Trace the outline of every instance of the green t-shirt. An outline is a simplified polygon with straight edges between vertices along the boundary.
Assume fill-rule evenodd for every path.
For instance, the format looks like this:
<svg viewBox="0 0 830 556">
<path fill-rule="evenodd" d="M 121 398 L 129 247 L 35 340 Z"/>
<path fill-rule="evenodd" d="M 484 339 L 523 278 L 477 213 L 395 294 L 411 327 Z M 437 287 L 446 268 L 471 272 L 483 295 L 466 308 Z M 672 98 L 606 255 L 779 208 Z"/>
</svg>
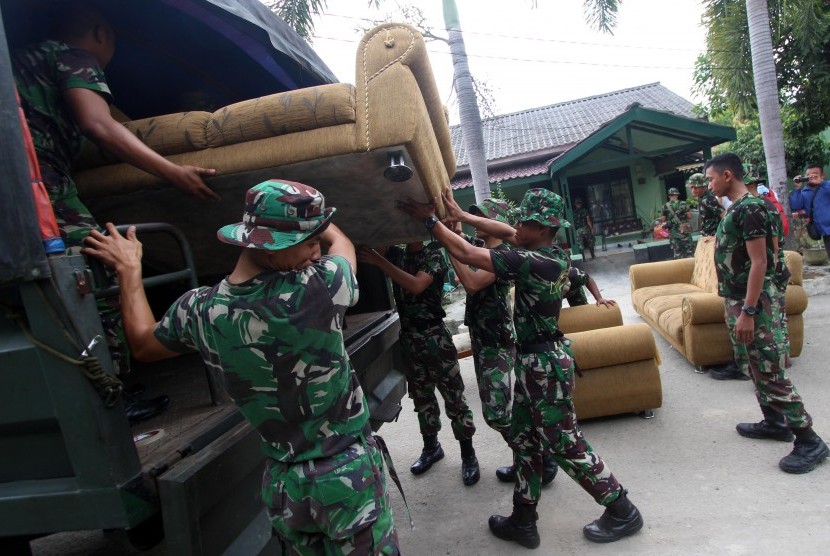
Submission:
<svg viewBox="0 0 830 556">
<path fill-rule="evenodd" d="M 717 230 L 714 258 L 718 280 L 718 292 L 721 297 L 732 299 L 744 299 L 746 292 L 749 272 L 751 264 L 746 247 L 746 241 L 760 237 L 765 238 L 767 260 L 764 283 L 764 287 L 774 278 L 776 259 L 773 250 L 773 239 L 774 232 L 769 212 L 763 200 L 748 193 L 731 204 Z"/>
<path fill-rule="evenodd" d="M 357 284 L 351 265 L 341 256 L 325 256 L 307 269 L 289 272 L 267 271 L 242 284 L 234 285 L 225 280 L 213 287 L 203 287 L 187 292 L 168 310 L 155 330 L 156 337 L 168 348 L 180 352 L 197 351 L 209 367 L 224 374 L 226 389 L 242 413 L 261 435 L 263 452 L 273 459 L 290 462 L 331 456 L 353 444 L 367 427 L 369 413 L 366 401 L 345 349 L 342 330 L 346 309 L 356 303 L 358 295 Z"/>
<path fill-rule="evenodd" d="M 557 318 L 562 302 L 562 288 L 567 276 L 568 264 L 567 259 L 561 252 L 551 247 L 544 247 L 534 251 L 519 248 L 503 251 L 491 250 L 490 254 L 497 278 L 515 282 L 515 297 L 514 324 L 518 343 L 529 344 L 548 342 L 559 336 Z"/>
<path fill-rule="evenodd" d="M 66 90 L 77 88 L 89 89 L 98 92 L 110 103 L 111 95 L 103 72 L 94 56 L 87 51 L 70 47 L 65 43 L 49 40 L 13 52 L 12 57 L 14 75 L 17 87 L 49 194 L 53 201 L 77 194 L 71 179 L 72 168 L 82 148 L 83 136 L 66 103 L 63 95 Z M 68 191 L 56 191 L 46 176 L 54 173 L 68 181 Z"/>
<path fill-rule="evenodd" d="M 387 249 L 386 257 L 389 262 L 408 273 L 416 276 L 421 270 L 432 277 L 432 282 L 421 294 L 412 294 L 393 282 L 393 294 L 401 321 L 401 325 L 404 330 L 418 331 L 422 329 L 425 323 L 438 321 L 444 318 L 446 314 L 442 306 L 443 286 L 449 268 L 449 264 L 442 248 L 438 242 L 430 242 L 419 252 L 411 252 L 400 246 L 394 246 Z"/>
</svg>

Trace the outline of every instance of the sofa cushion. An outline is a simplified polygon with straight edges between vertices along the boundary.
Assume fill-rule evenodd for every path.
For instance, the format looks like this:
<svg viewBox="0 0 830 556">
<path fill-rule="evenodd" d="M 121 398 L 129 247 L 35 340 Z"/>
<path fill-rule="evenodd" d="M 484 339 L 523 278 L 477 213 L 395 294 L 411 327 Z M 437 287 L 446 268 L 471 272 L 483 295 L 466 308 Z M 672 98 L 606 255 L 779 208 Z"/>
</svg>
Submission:
<svg viewBox="0 0 830 556">
<path fill-rule="evenodd" d="M 591 304 L 580 306 L 562 308 L 558 321 L 559 329 L 566 334 L 622 325 L 623 321 L 620 307 L 617 305 L 609 307 Z"/>
<path fill-rule="evenodd" d="M 275 136 L 355 122 L 355 88 L 349 84 L 332 84 L 286 92 L 244 101 L 223 108 L 214 112 L 206 128 L 206 142 L 208 147 L 215 147 L 253 141 Z"/>
<path fill-rule="evenodd" d="M 679 296 L 702 291 L 698 288 L 688 283 L 673 283 L 656 286 L 651 286 L 635 289 L 631 295 L 633 304 L 636 310 L 642 314 L 646 312 L 646 306 L 650 300 L 668 296 Z M 678 300 L 678 307 L 680 302 Z"/>
<path fill-rule="evenodd" d="M 684 345 L 683 325 L 682 312 L 682 307 L 678 306 L 673 306 L 661 312 L 656 321 L 659 327 L 679 345 Z"/>
</svg>

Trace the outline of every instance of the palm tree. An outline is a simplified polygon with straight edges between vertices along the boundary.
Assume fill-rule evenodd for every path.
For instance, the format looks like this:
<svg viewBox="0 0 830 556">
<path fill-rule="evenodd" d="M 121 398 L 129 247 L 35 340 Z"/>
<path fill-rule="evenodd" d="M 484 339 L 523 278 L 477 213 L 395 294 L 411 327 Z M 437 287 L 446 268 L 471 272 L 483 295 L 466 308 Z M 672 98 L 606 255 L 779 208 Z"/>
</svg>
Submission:
<svg viewBox="0 0 830 556">
<path fill-rule="evenodd" d="M 773 54 L 768 5 L 767 0 L 746 0 L 746 7 L 752 59 L 753 76 L 769 184 L 776 194 L 786 213 L 789 213 L 789 205 L 784 142 L 775 63 Z"/>
</svg>

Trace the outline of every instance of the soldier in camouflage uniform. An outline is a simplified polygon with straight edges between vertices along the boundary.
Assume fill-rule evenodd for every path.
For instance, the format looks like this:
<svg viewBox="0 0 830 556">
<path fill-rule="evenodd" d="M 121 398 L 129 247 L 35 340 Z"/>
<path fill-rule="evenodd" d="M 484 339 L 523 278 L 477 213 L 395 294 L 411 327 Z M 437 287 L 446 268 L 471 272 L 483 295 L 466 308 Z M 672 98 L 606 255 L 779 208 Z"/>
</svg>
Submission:
<svg viewBox="0 0 830 556">
<path fill-rule="evenodd" d="M 354 248 L 346 236 L 330 222 L 335 209 L 325 207 L 323 195 L 305 184 L 271 179 L 248 190 L 242 222 L 221 228 L 217 234 L 221 242 L 243 247 L 233 272 L 215 286 L 195 288 L 179 298 L 157 324 L 145 298 L 141 278 L 141 247 L 132 228 L 124 238 L 108 223 L 109 237 L 93 231 L 87 239 L 88 252 L 116 269 L 122 287 L 126 330 L 136 357 L 148 361 L 169 358 L 185 352 L 198 352 L 208 367 L 223 374 L 225 387 L 241 412 L 262 437 L 261 447 L 267 458 L 261 491 L 274 531 L 289 554 L 399 554 L 386 483 L 381 440 L 371 434 L 368 405 L 345 350 L 342 330 L 346 309 L 358 301 Z M 328 246 L 328 255 L 321 256 L 321 246 Z"/>
<path fill-rule="evenodd" d="M 669 199 L 664 206 L 662 214 L 662 219 L 665 228 L 669 229 L 669 239 L 674 259 L 693 257 L 693 246 L 691 238 L 691 228 L 690 224 L 691 212 L 685 202 L 679 200 L 680 191 L 676 188 L 670 188 L 668 192 Z"/>
<path fill-rule="evenodd" d="M 405 247 L 393 246 L 387 249 L 385 258 L 373 249 L 364 248 L 359 251 L 359 261 L 378 266 L 393 281 L 393 293 L 401 322 L 400 342 L 402 353 L 411 366 L 407 381 L 409 395 L 413 401 L 424 443 L 422 454 L 409 468 L 414 475 L 423 474 L 445 456 L 437 435 L 441 428 L 440 409 L 435 393 L 436 387 L 445 401 L 445 409 L 455 437 L 460 443 L 462 466 L 462 483 L 468 487 L 477 483 L 480 477 L 479 464 L 471 441 L 475 431 L 472 413 L 465 399 L 463 382 L 452 337 L 443 320 L 446 314 L 442 306 L 443 285 L 450 266 L 439 244 L 432 242 L 426 245 L 418 241 Z"/>
<path fill-rule="evenodd" d="M 806 473 L 813 469 L 830 454 L 830 449 L 813 430 L 811 417 L 805 410 L 802 400 L 786 374 L 787 358 L 786 339 L 778 324 L 780 306 L 777 302 L 775 237 L 768 210 L 761 199 L 750 195 L 742 180 L 743 170 L 739 156 L 727 152 L 706 161 L 705 172 L 715 195 L 727 195 L 732 202 L 716 235 L 715 259 L 719 292 L 724 299 L 725 315 L 736 360 L 741 370 L 751 376 L 756 388 L 756 394 L 764 419 L 757 423 L 739 423 L 736 432 L 745 437 L 790 442 L 795 435 L 794 450 L 779 461 L 779 467 L 787 473 Z"/>
<path fill-rule="evenodd" d="M 583 528 L 584 536 L 595 542 L 612 542 L 638 531 L 643 523 L 641 515 L 606 465 L 585 440 L 577 423 L 573 405 L 574 365 L 572 353 L 562 340 L 555 316 L 561 305 L 561 290 L 567 275 L 568 261 L 552 244 L 560 226 L 569 224 L 563 220 L 564 204 L 559 196 L 546 189 L 530 189 L 525 196 L 520 207 L 519 223 L 515 229 L 506 224 L 466 213 L 446 194 L 442 200 L 448 212 L 448 221 L 461 221 L 515 244 L 519 249 L 499 251 L 471 246 L 434 218 L 435 204 L 418 203 L 410 198 L 399 204 L 400 208 L 432 229 L 435 237 L 460 261 L 494 273 L 497 277 L 514 281 L 516 286 L 514 320 L 517 338 L 516 382 L 510 434 L 517 472 L 513 501 L 513 513 L 508 517 L 493 515 L 489 521 L 490 528 L 497 537 L 516 542 L 533 549 L 541 543 L 536 526 L 543 452 L 550 451 L 558 464 L 606 510 L 602 517 Z"/>
<path fill-rule="evenodd" d="M 577 242 L 582 250 L 588 249 L 593 260 L 595 258 L 594 247 L 595 241 L 593 223 L 588 209 L 584 207 L 582 198 L 576 198 L 574 201 L 574 210 L 573 214 L 575 231 L 577 238 Z"/>
<path fill-rule="evenodd" d="M 184 191 L 201 198 L 219 199 L 202 181 L 201 176 L 212 174 L 212 170 L 175 165 L 151 150 L 111 117 L 108 105 L 112 98 L 102 70 L 113 57 L 115 45 L 114 31 L 100 12 L 83 3 L 63 2 L 52 16 L 57 23 L 55 38 L 17 50 L 12 53 L 13 74 L 31 133 L 44 184 L 50 198 L 62 238 L 70 254 L 78 254 L 85 236 L 93 229 L 99 229 L 97 222 L 79 198 L 71 173 L 82 146 L 84 134 L 107 151 L 115 154 L 129 163 L 165 179 Z M 120 322 L 120 310 L 116 299 L 98 301 L 98 306 L 116 372 L 123 374 L 129 372 L 129 355 Z M 128 415 L 134 412 L 148 416 L 146 407 L 128 406 Z M 150 408 L 162 409 L 160 398 Z"/>
<path fill-rule="evenodd" d="M 718 226 L 723 216 L 724 210 L 718 199 L 708 188 L 708 182 L 702 173 L 696 173 L 689 177 L 688 182 L 693 195 L 698 198 L 698 205 L 700 225 L 700 230 L 703 237 L 714 237 Z"/>
</svg>

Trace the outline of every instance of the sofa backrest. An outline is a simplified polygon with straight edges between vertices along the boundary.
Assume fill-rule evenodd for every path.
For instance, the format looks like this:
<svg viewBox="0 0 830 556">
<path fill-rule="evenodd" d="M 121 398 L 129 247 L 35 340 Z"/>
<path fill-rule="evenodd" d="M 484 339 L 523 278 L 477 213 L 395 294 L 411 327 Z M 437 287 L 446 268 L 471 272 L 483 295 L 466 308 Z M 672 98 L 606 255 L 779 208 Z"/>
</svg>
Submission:
<svg viewBox="0 0 830 556">
<path fill-rule="evenodd" d="M 702 237 L 698 242 L 694 257 L 695 261 L 691 281 L 692 284 L 707 292 L 717 294 L 717 278 L 714 261 L 714 248 L 715 244 L 714 240 L 704 242 Z M 785 250 L 787 264 L 791 274 L 789 281 L 790 284 L 799 285 L 803 285 L 803 260 L 801 255 L 795 251 Z"/>
<path fill-rule="evenodd" d="M 569 307 L 563 307 L 560 313 L 558 324 L 561 331 L 566 334 L 611 327 L 621 326 L 624 323 L 619 305 L 610 306 L 599 306 L 592 304 L 588 305 Z"/>
<path fill-rule="evenodd" d="M 257 140 L 297 132 L 355 122 L 355 87 L 349 84 L 338 83 L 294 90 L 248 100 L 224 107 L 214 112 L 194 111 L 166 115 L 124 122 L 125 127 L 156 152 L 166 156 Z M 78 163 L 78 169 L 93 168 L 119 162 L 88 141 Z"/>
<path fill-rule="evenodd" d="M 704 237 L 698 240 L 694 256 L 694 266 L 691 279 L 691 284 L 700 288 L 705 292 L 717 294 L 717 278 L 714 261 L 714 240 L 704 241 Z"/>
</svg>

